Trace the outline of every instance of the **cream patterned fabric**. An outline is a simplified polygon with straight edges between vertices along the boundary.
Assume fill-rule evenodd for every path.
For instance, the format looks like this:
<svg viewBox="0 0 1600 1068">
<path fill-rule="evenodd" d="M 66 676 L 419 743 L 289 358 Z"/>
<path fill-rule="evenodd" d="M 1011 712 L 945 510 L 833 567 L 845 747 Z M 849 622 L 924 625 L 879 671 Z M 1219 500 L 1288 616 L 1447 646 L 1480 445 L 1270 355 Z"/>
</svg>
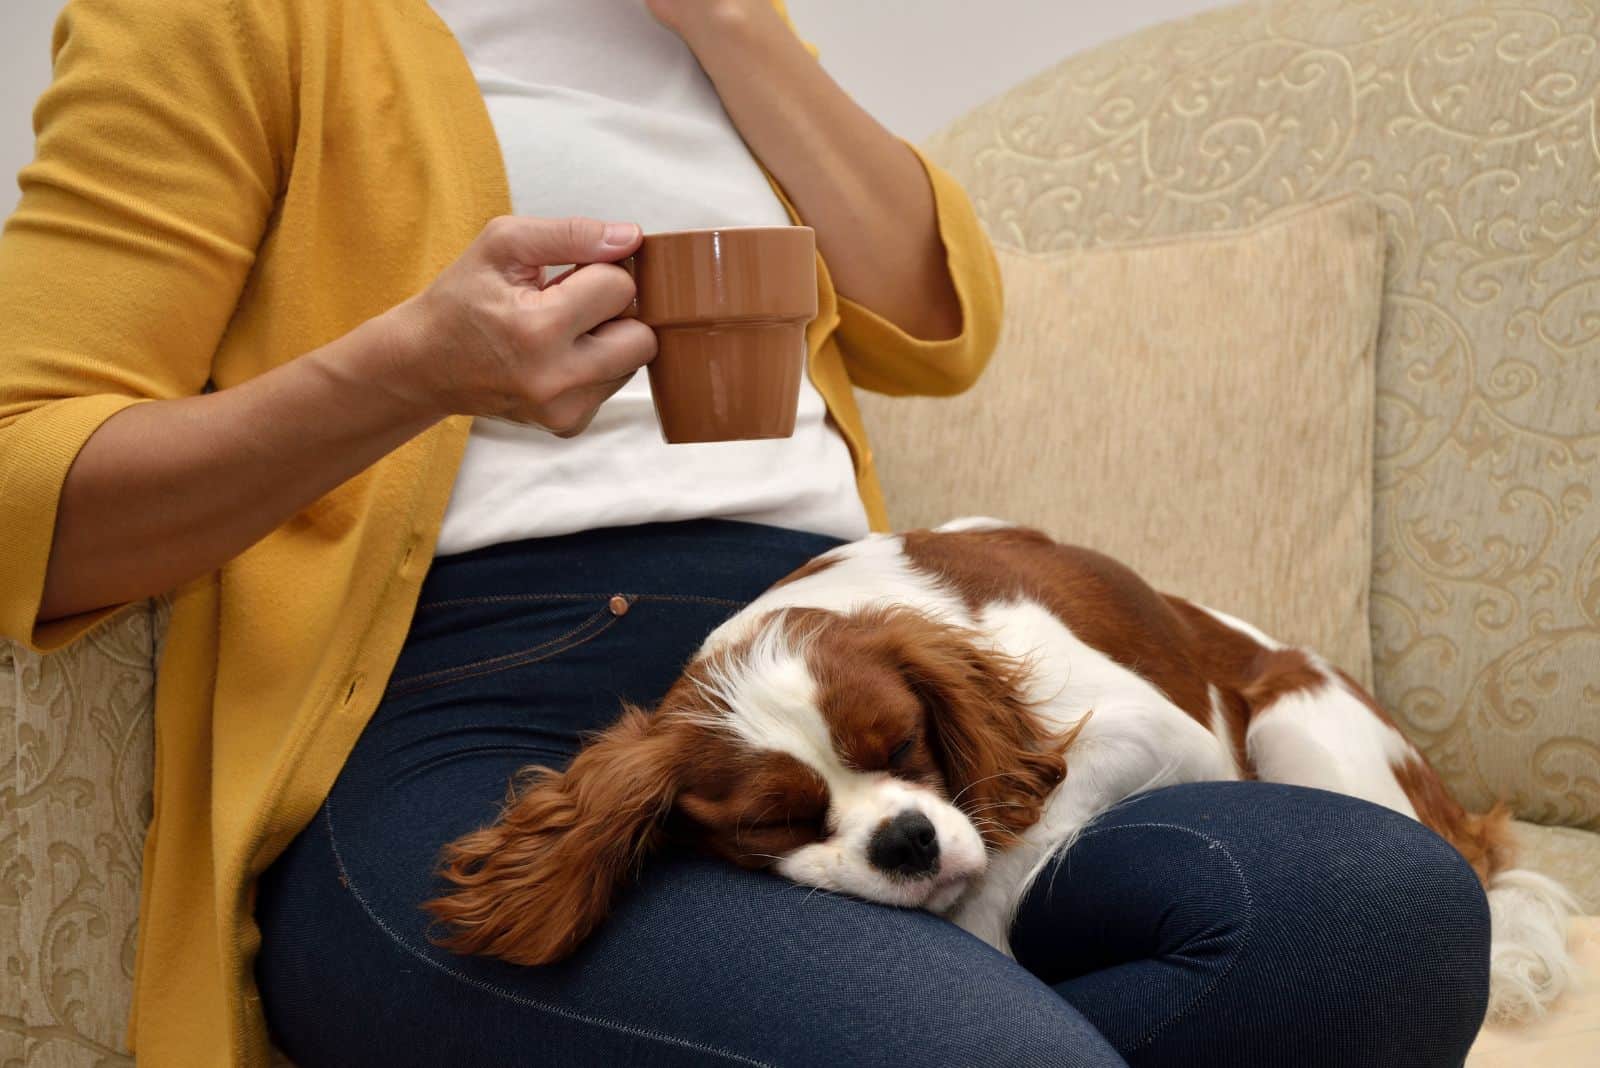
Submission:
<svg viewBox="0 0 1600 1068">
<path fill-rule="evenodd" d="M 1578 901 L 1584 913 L 1600 917 L 1600 833 L 1565 827 L 1539 825 L 1518 821 L 1514 825 L 1516 840 L 1519 848 L 1518 865 L 1549 874 L 1559 879 Z M 1595 978 L 1600 982 L 1600 971 Z"/>
<path fill-rule="evenodd" d="M 1064 62 L 967 116 L 935 139 L 932 155 L 966 184 L 997 241 L 1038 253 L 1245 226 L 1331 194 L 1360 190 L 1377 199 L 1388 239 L 1387 291 L 1378 364 L 1372 628 L 1377 690 L 1467 804 L 1480 808 L 1502 795 L 1528 820 L 1600 828 L 1600 306 L 1600 8 L 1574 1 L 1294 0 L 1226 9 L 1154 29 Z"/>
<path fill-rule="evenodd" d="M 1364 681 L 1371 680 L 1367 593 L 1371 562 L 1373 358 L 1382 301 L 1383 241 L 1377 210 L 1364 196 L 1350 196 L 1283 214 L 1240 233 L 1169 239 L 1066 254 L 1032 254 L 1000 249 L 1009 312 L 993 363 L 978 387 L 955 399 L 861 398 L 896 526 L 923 528 L 964 513 L 1002 516 L 1103 551 L 1131 565 L 1156 587 L 1247 619 L 1283 640 L 1311 646 Z"/>
<path fill-rule="evenodd" d="M 165 606 L 158 602 L 129 610 L 76 646 L 47 658 L 0 641 L 0 975 L 0 1064 L 101 1067 L 133 1063 L 122 1052 L 133 970 L 141 856 L 150 807 L 155 639 L 164 627 Z"/>
</svg>

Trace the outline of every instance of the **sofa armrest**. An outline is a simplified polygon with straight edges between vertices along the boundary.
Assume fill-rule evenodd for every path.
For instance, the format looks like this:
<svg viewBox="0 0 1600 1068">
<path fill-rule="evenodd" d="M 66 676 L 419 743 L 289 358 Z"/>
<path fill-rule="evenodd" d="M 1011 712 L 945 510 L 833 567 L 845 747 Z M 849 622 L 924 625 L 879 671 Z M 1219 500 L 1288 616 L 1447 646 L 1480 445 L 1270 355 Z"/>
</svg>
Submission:
<svg viewBox="0 0 1600 1068">
<path fill-rule="evenodd" d="M 32 1063 L 46 1046 L 50 1063 L 129 1064 L 123 1033 L 131 994 L 141 861 L 150 808 L 156 654 L 166 615 L 165 602 L 151 602 L 124 613 L 67 650 L 43 657 L 11 642 L 0 642 L 0 937 L 6 981 L 0 984 L 0 1060 Z"/>
</svg>

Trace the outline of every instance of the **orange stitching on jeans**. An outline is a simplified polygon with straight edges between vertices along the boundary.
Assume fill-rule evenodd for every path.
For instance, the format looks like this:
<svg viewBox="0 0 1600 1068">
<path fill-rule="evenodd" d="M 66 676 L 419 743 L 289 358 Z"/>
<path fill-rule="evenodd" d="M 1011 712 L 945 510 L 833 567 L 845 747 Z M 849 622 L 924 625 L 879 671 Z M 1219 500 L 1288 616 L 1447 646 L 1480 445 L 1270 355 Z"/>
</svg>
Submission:
<svg viewBox="0 0 1600 1068">
<path fill-rule="evenodd" d="M 407 695 L 440 685 L 481 677 L 542 661 L 584 644 L 610 629 L 620 617 L 609 608 L 612 597 L 624 596 L 630 605 L 642 602 L 700 604 L 739 609 L 749 602 L 697 595 L 633 594 L 596 595 L 592 594 L 530 594 L 526 595 L 493 595 L 477 598 L 460 598 L 418 607 L 417 613 L 427 609 L 497 603 L 596 600 L 605 601 L 605 606 L 566 633 L 535 646 L 486 659 L 391 680 L 385 696 L 394 697 Z M 583 633 L 601 618 L 607 619 L 604 625 Z"/>
<path fill-rule="evenodd" d="M 484 604 L 509 603 L 535 603 L 543 601 L 608 600 L 615 593 L 600 594 L 553 594 L 491 595 L 482 597 L 458 598 L 419 605 L 416 609 L 418 613 L 435 609 Z M 740 608 L 749 602 L 732 599 L 695 595 L 638 594 L 616 591 L 634 601 L 650 601 L 670 603 L 695 603 Z"/>
<path fill-rule="evenodd" d="M 637 594 L 630 595 L 631 599 L 642 601 L 651 601 L 667 603 L 682 603 L 705 604 L 736 608 L 744 608 L 749 602 L 730 599 L 696 595 L 667 595 Z"/>
<path fill-rule="evenodd" d="M 485 676 L 548 659 L 594 639 L 614 625 L 620 617 L 612 614 L 608 608 L 602 608 L 567 633 L 535 646 L 499 656 L 392 681 L 387 691 L 388 696 L 401 696 L 436 686 Z M 587 634 L 582 633 L 601 619 L 607 621 Z"/>
<path fill-rule="evenodd" d="M 455 598 L 443 601 L 419 604 L 417 610 L 419 612 L 433 609 L 481 604 L 586 600 L 604 600 L 609 594 L 526 594 L 524 595 L 489 595 L 481 597 Z"/>
</svg>

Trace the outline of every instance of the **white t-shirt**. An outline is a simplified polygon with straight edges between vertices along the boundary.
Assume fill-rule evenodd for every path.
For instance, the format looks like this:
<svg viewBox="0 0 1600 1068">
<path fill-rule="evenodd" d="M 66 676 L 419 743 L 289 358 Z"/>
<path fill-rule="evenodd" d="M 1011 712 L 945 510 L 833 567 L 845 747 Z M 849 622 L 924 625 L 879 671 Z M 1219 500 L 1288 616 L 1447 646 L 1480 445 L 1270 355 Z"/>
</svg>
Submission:
<svg viewBox="0 0 1600 1068">
<path fill-rule="evenodd" d="M 711 83 L 686 45 L 651 16 L 640 0 L 432 0 L 432 5 L 458 39 L 480 86 L 503 153 L 515 214 L 550 217 L 577 215 L 640 223 L 646 233 L 718 226 L 788 225 L 790 219 L 724 110 Z M 500 420 L 476 418 L 435 552 L 442 556 L 514 540 L 639 523 L 715 517 L 750 521 L 855 539 L 868 532 L 848 450 L 808 377 L 803 384 L 795 435 L 786 440 L 667 446 L 656 421 L 643 370 L 602 407 L 586 432 L 570 440 Z"/>
</svg>

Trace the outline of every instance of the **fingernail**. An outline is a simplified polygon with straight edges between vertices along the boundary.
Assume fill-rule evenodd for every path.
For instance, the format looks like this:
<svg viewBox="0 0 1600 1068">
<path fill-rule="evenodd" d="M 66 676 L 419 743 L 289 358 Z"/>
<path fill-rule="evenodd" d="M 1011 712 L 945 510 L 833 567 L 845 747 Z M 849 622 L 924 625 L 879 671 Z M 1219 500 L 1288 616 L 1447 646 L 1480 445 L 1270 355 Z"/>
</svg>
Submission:
<svg viewBox="0 0 1600 1068">
<path fill-rule="evenodd" d="M 605 226 L 603 238 L 605 245 L 615 247 L 624 247 L 633 243 L 639 233 L 639 229 L 637 225 L 629 223 L 610 223 Z"/>
</svg>

